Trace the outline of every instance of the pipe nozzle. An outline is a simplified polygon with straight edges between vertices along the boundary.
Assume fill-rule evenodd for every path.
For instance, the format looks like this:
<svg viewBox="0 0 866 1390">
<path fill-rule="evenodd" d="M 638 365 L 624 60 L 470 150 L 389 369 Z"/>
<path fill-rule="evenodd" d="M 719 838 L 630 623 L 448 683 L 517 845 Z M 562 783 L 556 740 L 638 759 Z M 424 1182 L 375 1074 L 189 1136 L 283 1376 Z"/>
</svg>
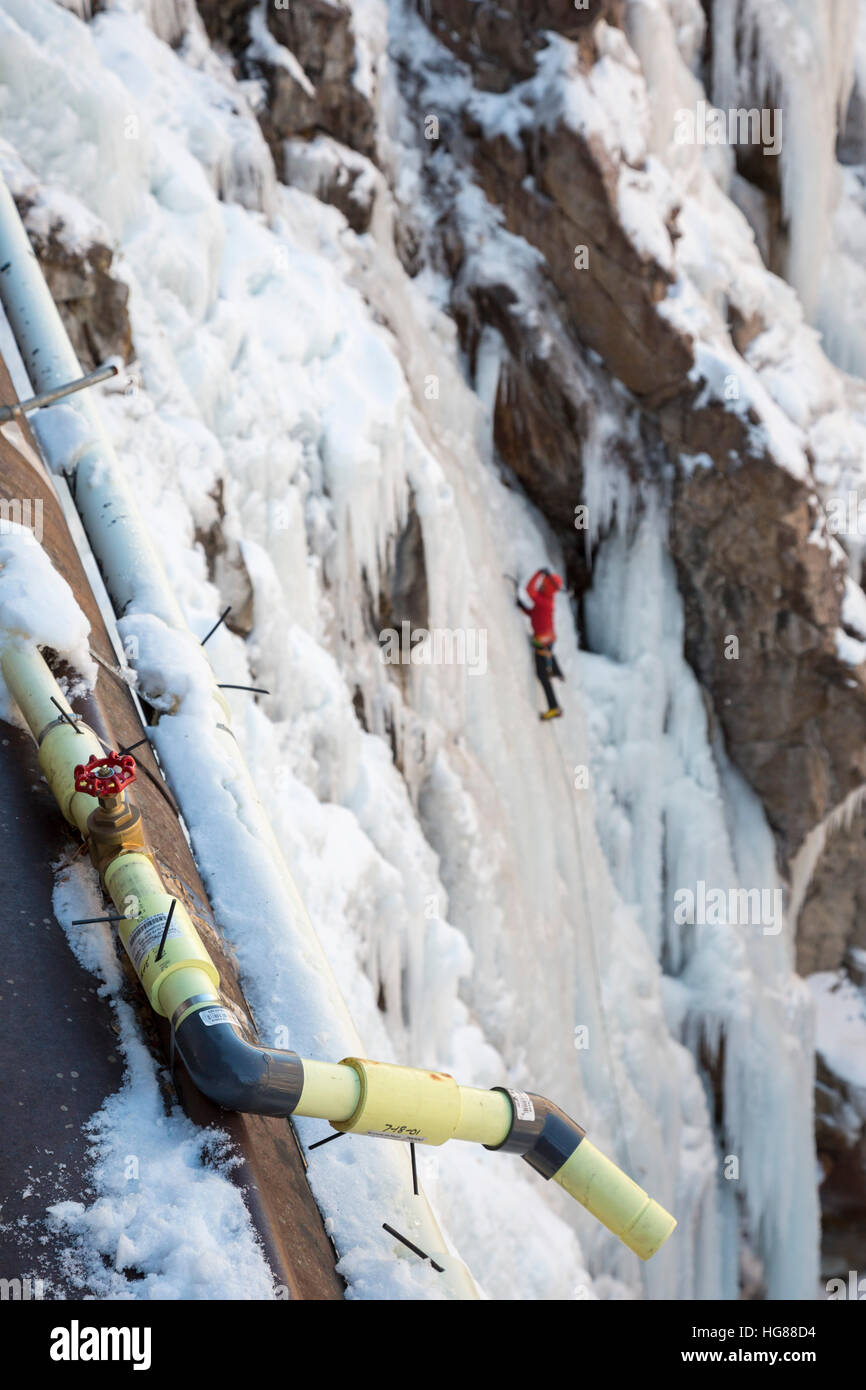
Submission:
<svg viewBox="0 0 866 1390">
<path fill-rule="evenodd" d="M 554 1175 L 554 1180 L 635 1253 L 642 1260 L 649 1260 L 668 1239 L 678 1222 L 673 1217 L 588 1140 L 584 1137 L 563 1166 Z"/>
</svg>

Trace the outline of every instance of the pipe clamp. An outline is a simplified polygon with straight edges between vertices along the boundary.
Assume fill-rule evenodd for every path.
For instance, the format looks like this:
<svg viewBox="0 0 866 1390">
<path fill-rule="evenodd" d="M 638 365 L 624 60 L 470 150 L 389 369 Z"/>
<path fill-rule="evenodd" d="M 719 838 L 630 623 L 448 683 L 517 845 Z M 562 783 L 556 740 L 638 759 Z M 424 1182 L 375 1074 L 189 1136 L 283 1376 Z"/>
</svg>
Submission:
<svg viewBox="0 0 866 1390">
<path fill-rule="evenodd" d="M 63 724 L 80 726 L 80 731 L 92 733 L 97 737 L 94 730 L 86 723 L 82 715 L 72 713 L 61 715 L 47 723 L 39 733 L 36 740 L 39 747 L 47 735 L 54 727 Z"/>
<path fill-rule="evenodd" d="M 180 1003 L 173 1012 L 171 1018 L 171 1030 L 176 1030 L 183 1016 L 196 1005 L 215 1004 L 219 1006 L 222 1002 L 220 996 L 214 993 L 204 992 L 189 997 Z"/>
</svg>

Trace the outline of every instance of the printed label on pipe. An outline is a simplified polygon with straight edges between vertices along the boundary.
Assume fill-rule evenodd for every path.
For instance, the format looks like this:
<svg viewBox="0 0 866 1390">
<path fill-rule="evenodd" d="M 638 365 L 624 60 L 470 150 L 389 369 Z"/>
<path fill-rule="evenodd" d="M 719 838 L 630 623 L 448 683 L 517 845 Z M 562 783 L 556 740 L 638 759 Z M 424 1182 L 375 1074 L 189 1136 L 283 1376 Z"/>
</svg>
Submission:
<svg viewBox="0 0 866 1390">
<path fill-rule="evenodd" d="M 511 1099 L 514 1109 L 515 1118 L 520 1121 L 532 1122 L 535 1118 L 535 1111 L 533 1103 L 529 1095 L 524 1092 L 509 1089 L 507 1093 Z"/>
<path fill-rule="evenodd" d="M 149 952 L 159 945 L 168 916 L 167 912 L 159 912 L 144 919 L 130 934 L 126 948 L 136 970 L 140 970 L 141 964 Z M 180 927 L 172 922 L 165 941 L 182 936 Z"/>
<path fill-rule="evenodd" d="M 221 1007 L 213 1007 L 200 1010 L 198 1016 L 204 1024 L 208 1027 L 223 1023 L 228 1023 L 240 1026 L 240 1021 L 229 1009 Z"/>
</svg>

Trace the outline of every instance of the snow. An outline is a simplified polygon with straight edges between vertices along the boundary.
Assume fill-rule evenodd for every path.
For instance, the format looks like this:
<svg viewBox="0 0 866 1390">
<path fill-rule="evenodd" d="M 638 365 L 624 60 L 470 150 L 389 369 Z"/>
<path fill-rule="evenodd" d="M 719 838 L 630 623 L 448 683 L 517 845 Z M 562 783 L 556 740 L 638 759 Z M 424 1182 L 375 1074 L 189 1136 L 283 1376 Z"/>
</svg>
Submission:
<svg viewBox="0 0 866 1390">
<path fill-rule="evenodd" d="M 362 204 L 372 198 L 377 181 L 377 172 L 374 165 L 364 157 L 351 151 L 329 136 L 318 134 L 311 140 L 291 140 L 284 142 L 286 181 L 299 190 L 317 195 L 329 185 L 344 187 L 352 180 L 350 195 L 351 200 Z"/>
<path fill-rule="evenodd" d="M 792 228 L 787 275 L 810 314 L 814 309 L 819 282 L 816 272 L 826 254 L 832 215 L 838 195 L 838 176 L 834 153 L 839 111 L 850 93 L 854 33 L 858 6 L 855 0 L 843 0 L 837 5 L 815 5 L 812 0 L 786 0 L 774 6 L 761 5 L 760 0 L 714 0 L 715 38 L 713 49 L 713 100 L 723 108 L 771 104 L 784 109 L 784 132 L 781 165 L 782 200 Z M 755 52 L 754 70 L 738 61 L 737 54 Z"/>
<path fill-rule="evenodd" d="M 816 1004 L 816 1045 L 818 1053 L 829 1068 L 851 1088 L 860 1102 L 861 1113 L 866 1114 L 866 1002 L 862 989 L 853 984 L 841 970 L 814 974 L 807 980 Z"/>
<path fill-rule="evenodd" d="M 677 48 L 673 8 L 663 0 L 635 0 L 628 11 L 628 31 L 647 77 L 653 151 L 668 167 L 680 206 L 675 256 L 678 278 L 659 311 L 695 339 L 696 379 L 705 381 L 705 398 L 722 400 L 727 408 L 761 421 L 750 430 L 754 449 L 771 448 L 778 461 L 798 479 L 815 483 L 825 505 L 838 507 L 840 498 L 863 487 L 866 401 L 862 384 L 843 377 L 824 353 L 837 356 L 825 316 L 817 316 L 823 337 L 811 325 L 815 304 L 790 266 L 788 284 L 765 269 L 752 226 L 725 193 L 738 194 L 730 159 L 720 161 L 719 149 L 670 142 L 671 122 L 676 109 L 692 109 L 704 93 Z M 830 233 L 815 222 L 830 162 L 822 150 L 836 130 L 831 101 L 798 59 L 792 67 L 787 61 L 788 50 L 766 47 L 764 63 L 777 65 L 792 85 L 785 112 L 797 105 L 796 134 L 786 124 L 782 156 L 802 170 L 821 165 L 787 208 L 803 244 L 815 243 L 807 254 L 809 287 L 816 283 L 814 266 L 820 262 L 818 243 Z M 738 10 L 751 12 L 749 23 L 776 30 L 782 10 L 799 11 L 796 22 L 821 30 L 829 25 L 826 7 L 787 3 L 772 13 L 742 0 L 717 0 L 714 13 L 721 56 L 729 63 L 734 31 L 721 22 Z M 748 75 L 726 69 L 721 88 L 711 94 L 719 106 L 761 104 Z M 732 346 L 731 309 L 745 322 L 754 322 L 751 340 L 742 354 Z M 836 43 L 833 62 L 839 64 L 828 84 L 846 90 L 844 44 Z M 854 565 L 859 563 L 863 537 L 847 533 L 839 535 Z M 851 280 L 841 275 L 837 300 L 851 303 Z M 796 30 L 790 14 L 783 24 L 787 44 Z M 822 37 L 818 62 L 831 62 Z M 849 6 L 842 6 L 838 17 L 843 30 Z M 857 365 L 850 355 L 842 365 Z"/>
<path fill-rule="evenodd" d="M 101 1299 L 268 1299 L 280 1296 L 251 1223 L 240 1189 L 228 1175 L 238 1161 L 224 1132 L 197 1127 L 177 1106 L 166 1108 L 163 1078 L 142 1036 L 132 1008 L 121 996 L 124 983 L 111 929 L 104 925 L 84 927 L 70 925 L 77 918 L 101 915 L 102 898 L 95 869 L 77 864 L 58 873 L 53 906 L 77 960 L 100 980 L 99 995 L 110 1000 L 117 1029 L 116 1046 L 124 1061 L 123 1085 L 88 1122 L 90 1181 L 96 1196 L 86 1202 L 62 1201 L 47 1209 L 47 1224 L 68 1239 L 61 1271 L 74 1289 Z"/>
<path fill-rule="evenodd" d="M 866 595 L 861 587 L 851 577 L 846 577 L 842 609 L 842 618 L 844 626 L 852 631 L 857 637 L 866 639 Z"/>
<path fill-rule="evenodd" d="M 761 410 L 761 422 L 759 426 L 750 425 L 751 446 L 755 453 L 769 452 L 797 479 L 806 480 L 809 471 L 803 447 L 803 439 L 789 419 L 768 395 L 754 372 L 735 353 L 723 347 L 715 349 L 701 342 L 696 349 L 692 379 L 702 385 L 694 407 L 700 409 L 712 401 L 720 402 L 746 422 L 750 419 L 750 411 Z"/>
<path fill-rule="evenodd" d="M 93 215 L 74 198 L 55 188 L 48 191 L 34 177 L 6 140 L 0 140 L 0 169 L 7 184 L 16 200 L 25 202 L 25 224 L 31 234 L 44 238 L 54 235 L 71 255 L 82 254 L 94 243 L 107 243 L 111 238 L 102 220 Z"/>
<path fill-rule="evenodd" d="M 682 608 L 665 544 L 663 503 L 631 487 L 609 447 L 635 427 L 626 401 L 600 388 L 584 451 L 593 542 L 601 542 L 586 608 L 590 652 L 580 651 L 574 616 L 560 599 L 558 656 L 566 676 L 562 727 L 540 727 L 524 627 L 501 576 L 563 563 L 545 524 L 497 470 L 489 432 L 502 343 L 485 338 L 473 391 L 440 304 L 448 289 L 429 269 L 410 283 L 393 251 L 393 200 L 382 191 L 369 238 L 354 238 L 336 211 L 277 183 L 244 94 L 212 57 L 199 30 L 175 52 L 122 3 L 85 26 L 43 0 L 1 0 L 0 131 L 50 207 L 62 205 L 72 228 L 102 218 L 129 286 L 140 389 L 100 393 L 101 409 L 193 634 L 208 631 L 223 606 L 195 536 L 214 522 L 217 483 L 253 587 L 253 630 L 245 644 L 222 626 L 205 649 L 219 680 L 265 687 L 270 695 L 225 692 L 236 731 L 339 988 L 319 970 L 306 915 L 258 839 L 224 739 L 201 714 L 212 698 L 200 647 L 139 608 L 121 619 L 143 689 L 163 714 L 152 735 L 177 790 L 206 758 L 220 794 L 183 800 L 191 841 L 262 1036 L 320 1058 L 356 1053 L 451 1070 L 464 1085 L 516 1084 L 550 1095 L 680 1220 L 673 1241 L 645 1268 L 576 1205 L 513 1159 L 458 1144 L 419 1155 L 422 1180 L 444 1229 L 442 1263 L 466 1262 L 485 1295 L 512 1299 L 735 1298 L 741 1208 L 774 1297 L 811 1297 L 818 1263 L 812 1124 L 813 1042 L 810 999 L 793 971 L 790 919 L 776 937 L 747 926 L 677 925 L 671 891 L 698 883 L 777 890 L 772 835 L 754 798 L 726 761 L 701 692 L 682 656 Z M 486 132 L 517 140 L 528 127 L 565 121 L 601 146 L 616 172 L 620 214 L 637 248 L 677 276 L 663 311 L 695 337 L 699 389 L 761 419 L 753 437 L 799 480 L 811 480 L 808 444 L 824 492 L 860 483 L 863 401 L 828 363 L 792 289 L 764 269 L 748 222 L 722 191 L 729 164 L 717 149 L 672 148 L 664 135 L 672 107 L 693 103 L 702 15 L 693 0 L 630 4 L 630 48 L 618 31 L 599 25 L 600 62 L 582 74 L 575 46 L 551 34 L 535 77 L 506 93 L 471 97 Z M 181 1114 L 163 1115 L 152 1064 L 119 1005 L 129 1079 L 94 1124 L 96 1203 L 58 1211 L 83 1288 L 99 1296 L 270 1296 L 268 1277 L 235 1189 Z M 412 1196 L 405 1150 L 350 1137 L 311 1153 L 309 1174 L 353 1298 L 442 1298 L 439 1278 L 384 1236 L 383 1218 L 410 1235 L 431 1229 Z M 373 615 L 411 506 L 422 528 L 431 626 L 487 634 L 488 671 L 475 679 L 460 665 L 383 667 Z M 478 188 L 441 149 L 436 164 L 462 223 L 467 275 L 510 283 L 527 322 L 539 321 L 538 252 L 506 232 Z M 384 6 L 354 8 L 363 50 L 358 80 L 381 93 L 381 138 L 397 195 L 422 227 L 434 220 L 408 115 L 384 54 Z M 471 95 L 466 73 L 397 2 L 388 11 L 392 37 L 426 109 L 452 114 Z M 142 1150 L 171 1194 L 183 1230 L 148 1229 L 111 1169 L 111 1155 Z M 731 344 L 728 304 L 763 321 L 744 358 Z M 698 1057 L 724 1065 L 725 1114 L 719 1128 Z M 297 1123 L 304 1146 L 328 1132 L 320 1120 Z M 862 603 L 853 595 L 844 620 L 860 633 Z M 675 199 L 683 202 L 675 246 L 666 226 Z M 722 1177 L 725 1155 L 741 1159 L 736 1183 Z M 217 1213 L 210 1232 L 199 1219 L 205 1196 Z M 106 1273 L 100 1255 L 120 1250 L 120 1270 Z"/>
<path fill-rule="evenodd" d="M 251 42 L 248 51 L 250 58 L 268 63 L 273 66 L 283 68 L 310 98 L 315 95 L 315 89 L 295 56 L 275 39 L 267 25 L 265 0 L 260 4 L 252 8 L 249 18 L 249 30 Z"/>
<path fill-rule="evenodd" d="M 853 667 L 862 664 L 866 659 L 866 642 L 858 641 L 841 629 L 836 629 L 835 636 L 835 648 L 840 660 Z"/>
<path fill-rule="evenodd" d="M 89 623 L 77 603 L 69 585 L 55 570 L 33 531 L 5 518 L 0 523 L 0 652 L 8 645 L 36 643 L 50 647 L 69 663 L 82 677 L 81 688 L 90 688 L 96 681 L 96 667 L 88 652 Z M 0 676 L 0 717 L 17 722 L 21 720 Z"/>
<path fill-rule="evenodd" d="M 726 1152 L 739 1156 L 742 1192 L 753 1236 L 761 1237 L 771 1297 L 802 1297 L 808 1285 L 788 1264 L 791 1248 L 815 1278 L 816 1200 L 812 1175 L 811 1034 L 808 1001 L 790 966 L 790 924 L 785 924 L 779 947 L 758 926 L 678 926 L 672 908 L 675 891 L 709 885 L 770 891 L 778 887 L 772 838 L 754 797 L 727 764 L 710 737 L 703 699 L 682 654 L 682 618 L 676 603 L 672 564 L 663 551 L 664 526 L 650 513 L 632 536 L 624 528 L 603 544 L 587 609 L 588 637 L 594 652 L 578 658 L 595 734 L 593 782 L 597 789 L 599 835 L 619 890 L 649 934 L 653 950 L 676 980 L 665 983 L 664 1000 L 673 1026 L 694 1048 L 702 1038 L 712 1052 L 724 1036 Z M 736 1274 L 724 1270 L 720 1296 L 736 1296 L 729 1281 Z M 779 1179 L 778 1145 L 787 1153 L 784 1180 Z M 772 1048 L 774 1061 L 765 1069 L 758 1061 Z M 697 1185 L 702 1169 L 684 1171 Z M 784 1035 L 782 1051 L 770 1040 Z M 760 1113 L 773 1119 L 755 1123 Z"/>
<path fill-rule="evenodd" d="M 489 141 L 500 135 L 519 148 L 523 129 L 534 125 L 549 132 L 565 126 L 577 132 L 592 146 L 601 148 L 605 162 L 616 170 L 618 207 L 622 224 L 640 252 L 667 270 L 672 266 L 671 240 L 665 222 L 671 210 L 669 179 L 662 165 L 647 158 L 649 110 L 639 66 L 622 33 L 601 21 L 595 31 L 600 57 L 585 74 L 580 71 L 577 46 L 552 32 L 546 34 L 548 45 L 538 54 L 536 75 L 502 93 L 473 91 L 468 106 Z M 461 86 L 459 79 L 451 78 L 448 85 L 452 90 Z"/>
<path fill-rule="evenodd" d="M 715 0 L 712 88 L 714 102 L 724 107 L 774 105 L 783 109 L 784 131 L 780 161 L 783 212 L 790 230 L 790 243 L 785 256 L 784 274 L 797 291 L 808 319 L 820 328 L 827 353 L 843 369 L 863 375 L 866 368 L 866 342 L 863 335 L 864 277 L 862 268 L 866 243 L 862 166 L 840 164 L 837 137 L 844 132 L 849 98 L 861 99 L 866 84 L 866 11 L 856 0 L 842 0 L 837 4 L 817 4 L 810 0 L 783 0 L 770 7 L 757 0 Z M 855 127 L 850 133 L 851 146 L 862 154 L 864 133 Z"/>
</svg>

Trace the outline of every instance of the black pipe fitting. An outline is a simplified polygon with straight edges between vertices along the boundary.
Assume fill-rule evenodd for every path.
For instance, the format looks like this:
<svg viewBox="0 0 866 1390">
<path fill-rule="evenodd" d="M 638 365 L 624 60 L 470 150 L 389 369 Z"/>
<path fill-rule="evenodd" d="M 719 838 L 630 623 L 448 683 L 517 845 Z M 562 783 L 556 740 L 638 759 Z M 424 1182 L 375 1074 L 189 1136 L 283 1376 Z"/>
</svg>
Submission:
<svg viewBox="0 0 866 1390">
<path fill-rule="evenodd" d="M 585 1131 L 556 1105 L 543 1097 L 502 1087 L 493 1087 L 508 1096 L 512 1109 L 512 1126 L 506 1138 L 500 1145 L 485 1145 L 489 1149 L 518 1154 L 546 1180 L 551 1179 L 571 1156 L 585 1136 Z"/>
<path fill-rule="evenodd" d="M 304 1083 L 303 1060 L 296 1053 L 252 1044 L 241 1035 L 241 1021 L 228 1017 L 209 1023 L 202 1018 L 202 1012 L 217 1012 L 200 1010 L 187 1015 L 175 1032 L 175 1046 L 193 1082 L 209 1098 L 227 1110 L 286 1117 L 294 1111 L 300 1099 Z"/>
</svg>

